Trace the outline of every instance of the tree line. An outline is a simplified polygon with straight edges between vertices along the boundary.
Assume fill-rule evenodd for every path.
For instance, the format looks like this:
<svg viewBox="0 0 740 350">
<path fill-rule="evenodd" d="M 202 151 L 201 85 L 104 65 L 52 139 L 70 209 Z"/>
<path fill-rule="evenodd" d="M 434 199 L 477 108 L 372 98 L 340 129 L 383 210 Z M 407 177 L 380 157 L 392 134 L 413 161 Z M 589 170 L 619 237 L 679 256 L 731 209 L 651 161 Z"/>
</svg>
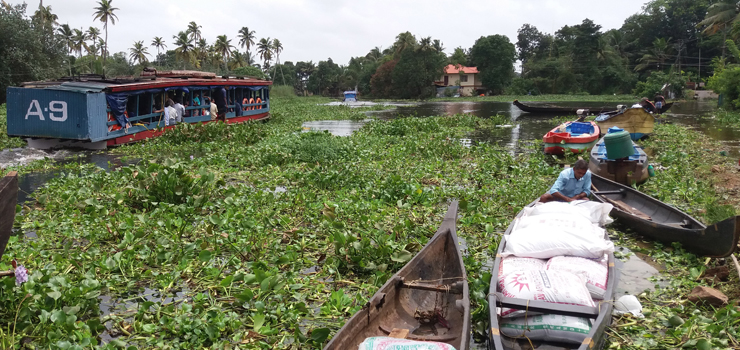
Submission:
<svg viewBox="0 0 740 350">
<path fill-rule="evenodd" d="M 601 26 L 588 19 L 576 24 L 565 26 L 553 33 L 545 33 L 529 23 L 520 27 L 515 43 L 501 35 L 481 36 L 471 48 L 456 47 L 448 56 L 441 41 L 430 37 L 418 38 L 409 32 L 400 33 L 387 48 L 375 47 L 364 55 L 351 58 L 347 64 L 336 63 L 331 58 L 317 62 L 281 62 L 282 42 L 268 37 L 257 40 L 253 30 L 243 26 L 232 40 L 226 35 L 217 36 L 212 43 L 202 37 L 201 28 L 195 21 L 170 39 L 156 36 L 149 40 L 134 41 L 128 51 L 108 55 L 106 34 L 119 18 L 111 0 L 98 0 L 91 17 L 104 25 L 102 31 L 94 26 L 77 29 L 61 23 L 49 6 L 40 6 L 29 19 L 25 14 L 25 5 L 12 6 L 4 3 L 0 7 L 0 31 L 8 34 L 0 37 L 0 68 L 7 74 L 0 74 L 0 99 L 4 99 L 6 87 L 26 81 L 89 73 L 122 76 L 137 75 L 146 65 L 164 69 L 191 69 L 212 71 L 218 74 L 245 75 L 274 80 L 276 85 L 292 86 L 299 95 L 314 94 L 337 96 L 344 90 L 359 90 L 362 95 L 380 98 L 424 98 L 434 95 L 434 82 L 442 77 L 445 65 L 454 64 L 478 67 L 483 85 L 492 94 L 598 94 L 629 93 L 646 96 L 670 90 L 680 98 L 686 81 L 705 81 L 718 90 L 730 85 L 716 74 L 733 72 L 737 58 L 733 54 L 734 42 L 740 38 L 740 6 L 730 1 L 706 0 L 651 0 L 638 13 L 626 19 L 620 28 L 604 31 Z M 521 65 L 521 72 L 514 72 L 517 60 Z"/>
</svg>

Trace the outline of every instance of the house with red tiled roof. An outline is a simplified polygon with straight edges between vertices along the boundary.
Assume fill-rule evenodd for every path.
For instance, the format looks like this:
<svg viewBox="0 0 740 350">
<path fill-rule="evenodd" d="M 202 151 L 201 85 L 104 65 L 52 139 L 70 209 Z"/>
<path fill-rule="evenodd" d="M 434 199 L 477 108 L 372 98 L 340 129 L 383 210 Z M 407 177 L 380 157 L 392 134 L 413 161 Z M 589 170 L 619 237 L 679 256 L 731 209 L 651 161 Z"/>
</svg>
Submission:
<svg viewBox="0 0 740 350">
<path fill-rule="evenodd" d="M 468 67 L 460 65 L 453 65 L 451 64 L 445 67 L 443 76 L 434 84 L 440 87 L 458 87 L 458 93 L 462 96 L 470 96 L 474 94 L 484 93 L 485 89 L 482 84 L 477 67 Z"/>
</svg>

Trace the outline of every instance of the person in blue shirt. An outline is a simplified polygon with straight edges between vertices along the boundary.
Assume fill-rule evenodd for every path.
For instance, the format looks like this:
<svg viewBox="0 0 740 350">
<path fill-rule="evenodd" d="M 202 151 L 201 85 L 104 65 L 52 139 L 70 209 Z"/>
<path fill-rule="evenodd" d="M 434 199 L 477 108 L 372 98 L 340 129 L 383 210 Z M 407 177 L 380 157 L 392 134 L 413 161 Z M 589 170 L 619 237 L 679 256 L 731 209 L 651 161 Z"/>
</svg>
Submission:
<svg viewBox="0 0 740 350">
<path fill-rule="evenodd" d="M 540 202 L 560 201 L 569 202 L 576 200 L 588 199 L 591 192 L 591 174 L 588 168 L 588 163 L 584 160 L 578 160 L 572 168 L 564 169 L 559 175 L 558 179 L 548 192 L 541 196 Z"/>
</svg>

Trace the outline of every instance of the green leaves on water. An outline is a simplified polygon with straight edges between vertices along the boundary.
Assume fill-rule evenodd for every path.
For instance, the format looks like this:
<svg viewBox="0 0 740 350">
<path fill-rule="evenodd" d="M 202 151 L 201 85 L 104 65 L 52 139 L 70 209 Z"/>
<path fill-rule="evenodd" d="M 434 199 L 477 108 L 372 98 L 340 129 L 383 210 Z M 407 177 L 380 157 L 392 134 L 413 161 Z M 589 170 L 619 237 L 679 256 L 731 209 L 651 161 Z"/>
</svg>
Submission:
<svg viewBox="0 0 740 350">
<path fill-rule="evenodd" d="M 413 258 L 413 254 L 412 253 L 405 250 L 401 250 L 401 251 L 395 253 L 391 256 L 391 260 L 396 262 L 403 263 L 407 262 Z"/>
</svg>

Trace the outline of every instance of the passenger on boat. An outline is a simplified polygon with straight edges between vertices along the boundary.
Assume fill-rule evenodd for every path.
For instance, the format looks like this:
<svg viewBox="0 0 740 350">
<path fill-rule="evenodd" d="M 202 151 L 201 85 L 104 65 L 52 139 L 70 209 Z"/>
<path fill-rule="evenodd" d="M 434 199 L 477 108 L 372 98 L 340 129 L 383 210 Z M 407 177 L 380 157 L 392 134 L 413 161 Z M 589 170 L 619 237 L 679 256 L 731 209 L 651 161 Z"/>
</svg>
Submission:
<svg viewBox="0 0 740 350">
<path fill-rule="evenodd" d="M 185 107 L 181 104 L 179 99 L 177 99 L 174 104 L 174 106 L 173 106 L 176 111 L 176 122 L 178 123 L 182 122 L 183 118 L 185 115 Z"/>
<path fill-rule="evenodd" d="M 665 99 L 661 94 L 660 96 L 659 94 L 654 97 L 654 103 L 655 107 L 659 112 L 665 104 Z"/>
<path fill-rule="evenodd" d="M 206 98 L 206 102 L 210 104 L 210 113 L 209 111 L 210 119 L 211 121 L 216 120 L 217 116 L 218 118 L 218 113 L 219 109 L 214 101 L 208 98 Z"/>
<path fill-rule="evenodd" d="M 655 113 L 656 111 L 656 107 L 652 102 L 651 103 L 647 97 L 643 97 L 639 103 L 642 108 L 651 113 Z"/>
<path fill-rule="evenodd" d="M 218 111 L 216 120 L 217 119 L 224 121 L 226 121 L 225 115 L 228 109 L 227 96 L 225 87 L 220 87 L 215 90 L 213 96 L 213 100 L 214 98 Z M 211 119 L 214 120 L 214 115 L 212 112 Z"/>
<path fill-rule="evenodd" d="M 591 173 L 588 169 L 588 163 L 581 159 L 576 162 L 572 168 L 564 169 L 559 175 L 558 179 L 548 192 L 541 196 L 540 202 L 544 203 L 552 201 L 557 201 L 570 202 L 576 200 L 588 199 L 590 194 L 591 182 Z"/>
<path fill-rule="evenodd" d="M 200 98 L 196 96 L 194 97 L 193 98 L 193 106 L 199 106 L 201 105 Z M 194 110 L 193 111 L 194 115 L 197 116 L 201 115 L 202 113 L 200 109 L 196 109 Z"/>
</svg>

